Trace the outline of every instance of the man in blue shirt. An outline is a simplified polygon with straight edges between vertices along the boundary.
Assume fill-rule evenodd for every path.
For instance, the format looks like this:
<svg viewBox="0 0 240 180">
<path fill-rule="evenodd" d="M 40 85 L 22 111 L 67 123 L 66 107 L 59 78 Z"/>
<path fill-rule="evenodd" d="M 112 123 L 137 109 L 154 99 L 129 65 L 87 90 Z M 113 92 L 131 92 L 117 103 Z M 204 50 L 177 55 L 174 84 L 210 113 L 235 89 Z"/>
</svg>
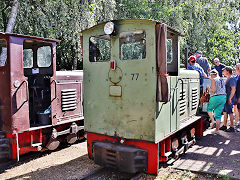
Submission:
<svg viewBox="0 0 240 180">
<path fill-rule="evenodd" d="M 233 110 L 232 112 L 233 106 L 233 102 L 237 101 L 236 100 L 235 91 L 236 93 L 236 79 L 232 74 L 232 68 L 228 66 L 227 66 L 223 69 L 223 73 L 227 78 L 225 85 L 226 88 L 227 100 L 224 106 L 223 112 L 224 116 L 224 125 L 219 129 L 222 130 L 223 130 L 227 132 L 232 132 L 236 131 L 234 129 L 233 118 L 234 120 L 233 114 Z M 230 127 L 231 128 L 227 129 L 227 123 L 228 115 L 230 118 Z"/>
<path fill-rule="evenodd" d="M 200 76 L 200 95 L 202 95 L 203 91 L 203 78 L 207 78 L 207 76 L 202 67 L 197 63 L 196 62 L 196 58 L 193 56 L 191 56 L 188 60 L 189 63 L 188 70 L 197 70 L 199 72 Z"/>
<path fill-rule="evenodd" d="M 214 59 L 215 66 L 214 67 L 218 72 L 220 77 L 223 77 L 222 73 L 222 69 L 226 67 L 224 64 L 220 63 L 219 59 L 217 58 Z"/>
<path fill-rule="evenodd" d="M 240 131 L 240 64 L 239 62 L 236 66 L 236 70 L 235 72 L 237 76 L 236 77 L 237 82 L 236 87 L 236 91 L 235 95 L 236 93 L 237 103 L 237 107 L 239 116 L 238 121 L 239 119 L 238 125 L 236 126 L 236 130 L 239 131 Z M 237 119 L 236 117 L 235 122 L 237 125 L 236 119 Z"/>
<path fill-rule="evenodd" d="M 207 76 L 208 76 L 211 69 L 211 67 L 209 63 L 208 62 L 207 58 L 203 57 L 202 56 L 202 52 L 200 51 L 196 51 L 196 63 L 198 63 L 203 69 Z"/>
</svg>

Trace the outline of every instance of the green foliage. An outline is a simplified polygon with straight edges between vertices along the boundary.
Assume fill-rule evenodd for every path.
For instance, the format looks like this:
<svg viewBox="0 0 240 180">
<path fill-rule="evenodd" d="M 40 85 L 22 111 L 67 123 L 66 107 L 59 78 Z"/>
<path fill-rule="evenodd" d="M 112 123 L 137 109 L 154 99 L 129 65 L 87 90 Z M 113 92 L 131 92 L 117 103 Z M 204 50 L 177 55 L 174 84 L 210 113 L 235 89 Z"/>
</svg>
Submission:
<svg viewBox="0 0 240 180">
<path fill-rule="evenodd" d="M 153 19 L 167 24 L 179 30 L 185 34 L 181 39 L 181 59 L 184 60 L 184 49 L 189 47 L 190 51 L 189 55 L 193 55 L 197 49 L 203 51 L 203 56 L 207 57 L 210 61 L 217 57 L 225 64 L 232 65 L 238 62 L 239 56 L 240 25 L 239 18 L 240 1 L 236 0 L 179 0 L 88 0 L 23 0 L 19 0 L 20 5 L 14 32 L 19 33 L 56 39 L 62 40 L 57 47 L 57 69 L 71 69 L 82 68 L 81 63 L 80 32 L 84 29 L 92 26 L 100 22 L 116 19 L 131 18 L 136 18 Z M 7 0 L 2 0 L 0 7 L 1 12 L 0 17 L 0 31 L 4 31 L 5 26 L 11 11 L 11 1 Z"/>
</svg>

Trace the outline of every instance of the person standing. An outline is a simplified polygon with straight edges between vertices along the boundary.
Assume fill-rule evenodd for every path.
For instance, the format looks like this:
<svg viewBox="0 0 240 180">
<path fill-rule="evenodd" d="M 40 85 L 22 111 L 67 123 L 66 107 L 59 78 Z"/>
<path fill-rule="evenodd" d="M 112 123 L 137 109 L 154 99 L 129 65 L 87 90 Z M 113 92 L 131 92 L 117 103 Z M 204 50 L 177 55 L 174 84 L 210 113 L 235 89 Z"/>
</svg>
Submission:
<svg viewBox="0 0 240 180">
<path fill-rule="evenodd" d="M 235 100 L 236 98 L 235 94 L 236 90 L 236 79 L 232 74 L 232 68 L 228 66 L 227 66 L 223 69 L 223 73 L 227 78 L 225 85 L 227 97 L 227 100 L 224 106 L 223 112 L 224 116 L 224 125 L 219 129 L 222 130 L 223 130 L 227 132 L 234 132 L 234 125 L 233 118 L 234 120 L 233 114 L 233 110 L 232 112 L 233 106 L 233 102 L 237 100 Z M 228 115 L 230 118 L 230 128 L 227 129 L 227 123 Z"/>
<path fill-rule="evenodd" d="M 207 109 L 208 114 L 210 118 L 211 122 L 210 126 L 213 127 L 214 123 L 214 117 L 215 115 L 216 121 L 216 128 L 215 132 L 219 132 L 218 131 L 220 127 L 221 119 L 222 115 L 222 111 L 226 102 L 226 95 L 225 84 L 224 80 L 219 77 L 217 70 L 214 69 L 210 71 L 210 73 L 211 87 L 207 86 L 208 91 L 209 89 L 210 94 L 210 98 Z M 213 113 L 214 111 L 214 116 L 213 117 Z"/>
<path fill-rule="evenodd" d="M 236 66 L 236 70 L 235 72 L 237 76 L 236 77 L 237 82 L 236 87 L 236 91 L 235 95 L 236 94 L 237 102 L 238 116 L 239 114 L 238 121 L 239 121 L 237 126 L 237 118 L 235 118 L 235 123 L 237 132 L 238 131 L 240 131 L 240 64 L 239 62 Z"/>
<path fill-rule="evenodd" d="M 222 70 L 222 69 L 226 67 L 224 64 L 220 63 L 220 61 L 217 57 L 216 59 L 215 57 L 214 62 L 215 63 L 214 70 L 215 68 L 218 72 L 220 77 L 223 77 Z"/>
<path fill-rule="evenodd" d="M 197 70 L 199 72 L 200 76 L 200 94 L 202 97 L 203 91 L 203 78 L 207 78 L 207 76 L 202 67 L 197 63 L 196 62 L 196 58 L 194 56 L 190 56 L 190 58 L 188 60 L 190 66 L 188 66 L 188 70 Z"/>
<path fill-rule="evenodd" d="M 196 61 L 203 69 L 207 76 L 208 76 L 211 69 L 211 67 L 209 63 L 208 62 L 207 58 L 203 57 L 202 56 L 202 52 L 200 51 L 196 51 L 196 56 L 195 54 L 196 58 Z"/>
</svg>

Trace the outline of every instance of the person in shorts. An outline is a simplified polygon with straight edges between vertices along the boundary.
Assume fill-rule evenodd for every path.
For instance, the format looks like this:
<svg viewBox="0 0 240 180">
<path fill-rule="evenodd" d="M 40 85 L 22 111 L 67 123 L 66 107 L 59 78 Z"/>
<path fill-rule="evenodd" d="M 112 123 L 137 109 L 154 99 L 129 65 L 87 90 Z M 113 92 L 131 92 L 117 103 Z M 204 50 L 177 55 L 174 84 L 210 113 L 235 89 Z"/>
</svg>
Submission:
<svg viewBox="0 0 240 180">
<path fill-rule="evenodd" d="M 220 127 L 221 120 L 222 114 L 223 109 L 226 102 L 226 95 L 225 84 L 224 80 L 219 77 L 218 72 L 216 69 L 214 69 L 210 71 L 210 77 L 209 77 L 211 81 L 211 87 L 207 86 L 208 91 L 209 89 L 210 94 L 210 98 L 207 109 L 208 114 L 210 118 L 211 122 L 210 126 L 213 127 L 214 123 L 214 117 L 215 115 L 216 123 L 216 129 L 213 133 L 217 133 Z M 213 117 L 213 113 L 214 111 L 214 115 Z"/>
<path fill-rule="evenodd" d="M 226 92 L 227 96 L 227 100 L 224 106 L 223 112 L 224 116 L 224 125 L 219 129 L 222 130 L 223 130 L 227 132 L 234 132 L 234 124 L 233 119 L 234 121 L 233 113 L 232 108 L 233 110 L 233 102 L 237 100 L 235 100 L 236 98 L 235 94 L 236 88 L 236 78 L 232 75 L 232 71 L 233 71 L 231 67 L 230 66 L 226 66 L 223 70 L 223 75 L 227 77 L 227 79 L 225 83 Z M 230 118 L 230 128 L 227 129 L 227 123 L 228 115 Z"/>
<path fill-rule="evenodd" d="M 236 117 L 235 122 L 237 132 L 238 131 L 240 131 L 240 64 L 239 62 L 236 66 L 236 71 L 235 71 L 237 83 L 236 86 L 236 91 L 235 95 L 236 93 L 237 103 L 238 115 L 239 115 L 238 119 Z M 237 119 L 238 120 L 238 124 L 237 121 Z"/>
</svg>

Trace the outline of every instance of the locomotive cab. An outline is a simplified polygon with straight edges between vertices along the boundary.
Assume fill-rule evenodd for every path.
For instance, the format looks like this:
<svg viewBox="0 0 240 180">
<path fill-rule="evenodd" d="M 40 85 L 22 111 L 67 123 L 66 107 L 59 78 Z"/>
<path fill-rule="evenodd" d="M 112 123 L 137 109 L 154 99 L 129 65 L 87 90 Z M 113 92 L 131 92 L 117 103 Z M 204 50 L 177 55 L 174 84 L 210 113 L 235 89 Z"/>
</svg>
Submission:
<svg viewBox="0 0 240 180">
<path fill-rule="evenodd" d="M 1 124 L 2 130 L 9 132 L 21 132 L 33 127 L 38 127 L 50 125 L 52 124 L 52 120 L 51 105 L 54 103 L 53 98 L 56 94 L 55 92 L 56 86 L 54 86 L 56 75 L 55 70 L 56 72 L 56 59 L 55 54 L 57 41 L 29 36 L 6 33 L 0 33 L 1 57 L 0 73 L 1 79 L 0 85 L 2 88 L 0 96 L 1 106 Z"/>
<path fill-rule="evenodd" d="M 98 164 L 105 166 L 114 167 L 123 171 L 135 173 L 139 171 L 143 171 L 153 174 L 157 172 L 158 163 L 167 160 L 169 156 L 174 154 L 176 156 L 195 141 L 195 135 L 197 136 L 201 130 L 198 126 L 200 121 L 200 117 L 196 116 L 199 96 L 199 75 L 197 71 L 191 71 L 184 69 L 180 69 L 180 43 L 179 41 L 181 33 L 175 29 L 157 21 L 138 19 L 129 19 L 125 20 L 118 20 L 99 24 L 82 32 L 83 38 L 83 59 L 84 81 L 84 99 L 88 99 L 84 103 L 85 129 L 87 131 L 88 151 L 90 157 Z"/>
<path fill-rule="evenodd" d="M 24 40 L 23 45 L 23 61 L 24 75 L 27 79 L 28 89 L 29 95 L 28 93 L 29 103 L 29 113 L 30 125 L 31 127 L 38 126 L 47 125 L 51 124 L 51 87 L 50 89 L 51 82 L 51 78 L 53 75 L 53 53 L 52 46 L 50 43 L 34 41 L 30 40 Z"/>
<path fill-rule="evenodd" d="M 78 138 L 82 139 L 84 134 L 83 127 L 82 89 L 83 87 L 82 83 L 83 75 L 83 71 L 56 71 L 56 44 L 58 40 L 49 39 L 25 35 L 8 33 L 0 33 L 0 99 L 0 157 L 16 159 L 19 159 L 19 155 L 32 151 L 39 151 L 45 149 L 53 150 L 57 148 L 62 140 L 73 144 Z"/>
</svg>

